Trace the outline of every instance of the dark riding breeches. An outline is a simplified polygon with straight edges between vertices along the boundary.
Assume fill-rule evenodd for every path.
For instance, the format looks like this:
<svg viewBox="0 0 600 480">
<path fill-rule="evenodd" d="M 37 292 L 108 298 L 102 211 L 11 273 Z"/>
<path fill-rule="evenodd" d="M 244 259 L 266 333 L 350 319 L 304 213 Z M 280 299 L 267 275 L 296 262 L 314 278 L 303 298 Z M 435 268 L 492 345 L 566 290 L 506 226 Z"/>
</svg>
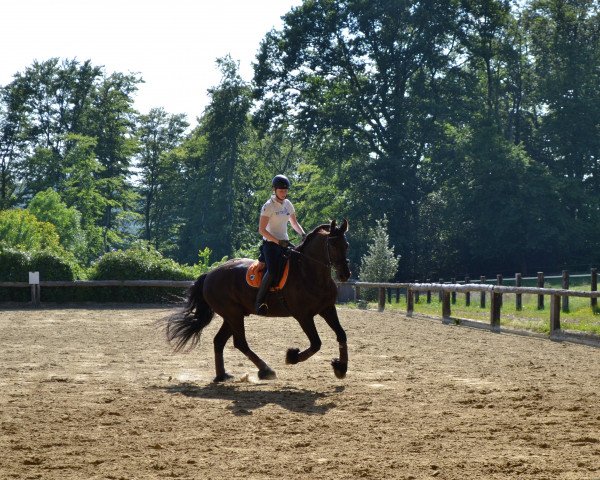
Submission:
<svg viewBox="0 0 600 480">
<path fill-rule="evenodd" d="M 286 251 L 287 250 L 277 244 L 269 241 L 264 241 L 260 248 L 260 252 L 259 261 L 266 263 L 267 269 L 271 274 L 273 278 L 272 284 L 278 284 L 280 279 L 287 259 Z"/>
</svg>

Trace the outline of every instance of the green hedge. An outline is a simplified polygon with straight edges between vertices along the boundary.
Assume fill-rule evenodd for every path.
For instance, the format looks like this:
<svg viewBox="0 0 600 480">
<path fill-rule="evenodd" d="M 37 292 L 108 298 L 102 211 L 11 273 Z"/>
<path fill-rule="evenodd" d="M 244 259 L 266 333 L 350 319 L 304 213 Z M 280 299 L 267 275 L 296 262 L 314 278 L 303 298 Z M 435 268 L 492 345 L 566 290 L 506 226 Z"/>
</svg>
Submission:
<svg viewBox="0 0 600 480">
<path fill-rule="evenodd" d="M 75 267 L 67 260 L 60 258 L 57 254 L 47 251 L 30 252 L 17 250 L 10 248 L 0 250 L 0 281 L 29 282 L 28 272 L 32 271 L 36 271 L 40 272 L 40 279 L 47 280 L 65 280 L 69 281 L 76 280 Z M 14 288 L 0 288 L 0 301 L 26 302 L 31 300 L 31 296 L 29 288 Z M 55 298 L 49 301 L 57 301 Z"/>
<path fill-rule="evenodd" d="M 194 268 L 180 265 L 170 259 L 165 258 L 156 250 L 146 247 L 135 247 L 130 250 L 110 252 L 102 256 L 86 273 L 89 280 L 193 280 L 199 275 Z M 179 302 L 185 298 L 186 288 L 136 287 L 42 287 L 41 292 L 41 301 L 57 303 L 82 302 L 164 303 Z M 74 281 L 77 277 L 77 268 L 68 261 L 50 252 L 27 252 L 10 249 L 0 250 L 0 281 L 9 281 L 28 282 L 28 271 L 39 271 L 41 281 L 61 280 Z M 0 302 L 30 302 L 31 296 L 29 288 L 12 288 L 0 288 Z"/>
<path fill-rule="evenodd" d="M 146 247 L 139 247 L 126 250 L 121 250 L 104 254 L 92 267 L 89 274 L 89 280 L 193 280 L 196 276 L 192 268 L 180 265 L 170 259 L 164 257 L 154 249 Z M 85 295 L 92 295 L 92 301 L 105 302 L 150 303 L 160 303 L 181 302 L 186 296 L 186 288 L 138 287 L 97 287 L 92 289 L 77 289 L 81 290 L 91 290 Z"/>
</svg>

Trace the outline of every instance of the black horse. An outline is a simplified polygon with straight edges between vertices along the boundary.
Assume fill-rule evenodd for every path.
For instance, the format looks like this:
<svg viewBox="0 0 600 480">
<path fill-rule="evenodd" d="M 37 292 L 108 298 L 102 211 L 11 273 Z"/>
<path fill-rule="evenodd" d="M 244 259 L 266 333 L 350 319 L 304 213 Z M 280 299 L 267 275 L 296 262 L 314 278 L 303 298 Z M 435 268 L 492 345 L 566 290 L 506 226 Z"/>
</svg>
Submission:
<svg viewBox="0 0 600 480">
<path fill-rule="evenodd" d="M 314 315 L 321 315 L 336 334 L 340 352 L 339 357 L 333 360 L 332 364 L 336 377 L 345 378 L 348 360 L 346 334 L 339 321 L 336 309 L 337 287 L 331 276 L 331 267 L 335 268 L 339 280 L 346 281 L 350 276 L 346 254 L 348 246 L 345 236 L 349 223 L 345 219 L 339 228 L 335 221 L 319 226 L 309 233 L 302 243 L 290 251 L 290 266 L 287 282 L 281 290 L 268 292 L 267 300 L 270 317 L 294 316 L 310 341 L 310 346 L 305 351 L 289 348 L 286 355 L 286 363 L 293 364 L 307 360 L 321 348 L 321 342 L 314 321 Z M 198 342 L 202 331 L 211 321 L 215 312 L 223 318 L 223 324 L 214 339 L 214 349 L 216 374 L 215 383 L 233 378 L 225 370 L 223 352 L 227 341 L 233 336 L 234 346 L 243 353 L 257 366 L 259 379 L 273 379 L 277 375 L 263 360 L 250 349 L 245 336 L 244 317 L 254 312 L 257 289 L 249 286 L 246 281 L 246 273 L 253 260 L 247 259 L 233 259 L 199 277 L 189 291 L 187 305 L 182 314 L 171 317 L 166 324 L 167 339 L 174 343 L 176 352 L 182 349 L 190 342 L 192 347 Z"/>
</svg>

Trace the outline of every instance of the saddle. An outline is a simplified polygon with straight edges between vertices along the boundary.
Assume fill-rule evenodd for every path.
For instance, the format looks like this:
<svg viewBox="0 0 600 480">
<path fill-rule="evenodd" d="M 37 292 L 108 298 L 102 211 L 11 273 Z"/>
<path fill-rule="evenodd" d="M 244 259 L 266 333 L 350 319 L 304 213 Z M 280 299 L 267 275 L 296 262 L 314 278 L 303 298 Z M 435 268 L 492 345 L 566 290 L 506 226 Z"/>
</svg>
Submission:
<svg viewBox="0 0 600 480">
<path fill-rule="evenodd" d="M 261 266 L 260 262 L 257 260 L 251 264 L 246 273 L 246 280 L 249 285 L 254 288 L 259 288 L 263 275 L 265 271 L 265 267 Z M 284 286 L 287 280 L 288 275 L 289 271 L 289 259 L 285 264 L 281 278 L 278 285 L 270 287 L 270 291 L 274 291 L 281 290 Z"/>
</svg>

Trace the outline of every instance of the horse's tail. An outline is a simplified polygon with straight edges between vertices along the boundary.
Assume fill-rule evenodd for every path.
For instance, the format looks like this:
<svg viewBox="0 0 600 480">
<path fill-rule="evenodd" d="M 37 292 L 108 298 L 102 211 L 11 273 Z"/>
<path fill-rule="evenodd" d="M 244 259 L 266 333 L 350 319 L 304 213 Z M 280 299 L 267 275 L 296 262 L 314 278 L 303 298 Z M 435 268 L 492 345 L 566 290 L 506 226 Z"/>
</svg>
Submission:
<svg viewBox="0 0 600 480">
<path fill-rule="evenodd" d="M 189 349 L 193 348 L 199 342 L 202 330 L 210 323 L 214 315 L 214 312 L 205 299 L 203 293 L 203 288 L 207 274 L 202 274 L 190 288 L 188 292 L 188 299 L 186 307 L 180 314 L 170 317 L 166 324 L 166 333 L 168 341 L 174 344 L 174 350 L 177 352 L 183 350 L 186 345 L 190 342 Z"/>
</svg>

